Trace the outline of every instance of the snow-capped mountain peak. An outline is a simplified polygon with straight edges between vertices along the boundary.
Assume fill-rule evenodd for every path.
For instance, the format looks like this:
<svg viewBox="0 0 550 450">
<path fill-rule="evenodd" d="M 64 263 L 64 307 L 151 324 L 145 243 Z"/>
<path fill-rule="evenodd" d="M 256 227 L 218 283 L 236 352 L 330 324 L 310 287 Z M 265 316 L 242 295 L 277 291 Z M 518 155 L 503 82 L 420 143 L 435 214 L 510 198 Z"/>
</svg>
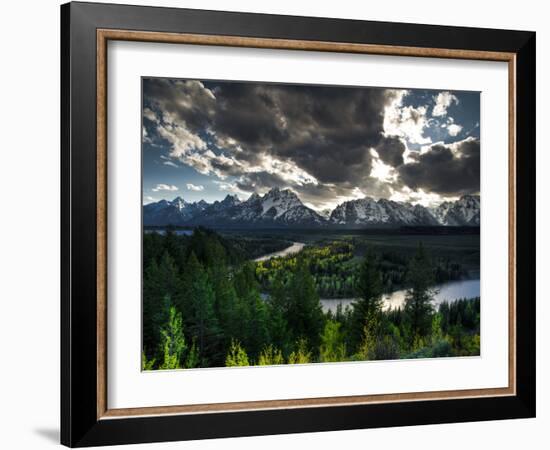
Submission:
<svg viewBox="0 0 550 450">
<path fill-rule="evenodd" d="M 464 195 L 454 202 L 450 201 L 443 202 L 435 208 L 431 209 L 431 212 L 441 225 L 452 226 L 461 226 L 465 225 L 470 226 L 480 226 L 480 197 L 477 195 Z"/>
<path fill-rule="evenodd" d="M 355 200 L 347 201 L 337 206 L 332 212 L 330 216 L 330 221 L 335 224 L 344 225 L 378 223 L 386 223 L 388 218 L 387 214 L 384 210 L 375 200 L 370 197 L 367 197 Z"/>
<path fill-rule="evenodd" d="M 333 210 L 319 213 L 303 204 L 295 192 L 288 189 L 273 188 L 262 196 L 254 192 L 246 201 L 241 201 L 234 195 L 228 195 L 222 200 L 210 204 L 203 200 L 190 203 L 179 197 L 171 201 L 163 200 L 143 206 L 143 220 L 145 225 L 202 225 L 216 227 L 314 227 L 320 226 L 358 228 L 364 227 L 435 226 L 480 226 L 480 197 L 475 195 L 466 195 L 455 201 L 447 201 L 434 208 L 427 208 L 419 204 L 413 205 L 409 203 L 368 197 L 343 202 Z"/>
<path fill-rule="evenodd" d="M 278 188 L 273 188 L 261 198 L 262 210 L 262 214 L 264 215 L 268 214 L 274 218 L 277 218 L 284 214 L 293 208 L 300 207 L 306 208 L 294 192 L 287 189 L 281 190 Z"/>
<path fill-rule="evenodd" d="M 171 202 L 172 205 L 181 211 L 182 210 L 186 207 L 187 203 L 182 197 L 178 196 Z"/>
</svg>

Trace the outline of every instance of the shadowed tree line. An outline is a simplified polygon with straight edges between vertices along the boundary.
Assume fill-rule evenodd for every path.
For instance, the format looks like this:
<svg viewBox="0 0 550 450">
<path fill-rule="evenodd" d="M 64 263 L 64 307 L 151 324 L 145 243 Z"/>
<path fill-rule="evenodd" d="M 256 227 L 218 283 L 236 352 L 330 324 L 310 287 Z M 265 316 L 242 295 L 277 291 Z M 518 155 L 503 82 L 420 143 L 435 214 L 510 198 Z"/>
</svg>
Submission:
<svg viewBox="0 0 550 450">
<path fill-rule="evenodd" d="M 323 312 L 307 252 L 300 253 L 293 260 L 293 264 L 274 272 L 266 296 L 262 292 L 256 264 L 247 260 L 245 255 L 234 243 L 207 229 L 197 228 L 191 236 L 180 236 L 169 230 L 165 233 L 145 233 L 143 237 L 143 344 L 142 367 L 146 370 L 204 367 L 291 364 L 380 359 L 474 355 L 479 354 L 479 298 L 441 304 L 437 310 L 433 306 L 434 271 L 428 254 L 420 243 L 415 256 L 408 263 L 407 278 L 409 288 L 404 308 L 385 311 L 382 302 L 383 283 L 380 259 L 368 252 L 356 267 L 354 292 L 357 299 L 352 308 L 338 309 L 335 314 Z"/>
</svg>

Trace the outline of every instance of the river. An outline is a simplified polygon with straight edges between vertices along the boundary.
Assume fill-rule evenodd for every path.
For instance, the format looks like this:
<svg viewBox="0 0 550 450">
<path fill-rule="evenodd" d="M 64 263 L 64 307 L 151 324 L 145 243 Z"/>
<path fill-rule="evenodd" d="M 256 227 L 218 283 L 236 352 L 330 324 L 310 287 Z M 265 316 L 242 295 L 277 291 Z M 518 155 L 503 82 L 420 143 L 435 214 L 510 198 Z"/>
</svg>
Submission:
<svg viewBox="0 0 550 450">
<path fill-rule="evenodd" d="M 480 296 L 480 279 L 469 279 L 465 280 L 451 281 L 438 285 L 433 288 L 436 292 L 434 296 L 434 302 L 436 306 L 445 301 L 451 302 L 460 298 L 468 298 Z M 280 251 L 267 254 L 255 259 L 254 262 L 265 261 L 277 257 L 282 257 L 297 253 L 304 248 L 305 244 L 300 242 L 293 242 L 290 246 Z M 383 296 L 384 309 L 403 307 L 405 300 L 406 290 L 399 290 Z M 344 309 L 352 304 L 356 300 L 353 298 L 331 299 L 327 298 L 321 298 L 320 302 L 324 311 L 329 311 L 336 312 L 337 307 L 341 304 Z"/>
<path fill-rule="evenodd" d="M 301 251 L 306 244 L 298 242 L 293 242 L 292 245 L 280 251 L 267 254 L 258 258 L 254 259 L 255 262 L 265 261 L 275 257 L 282 257 L 297 253 Z"/>
<path fill-rule="evenodd" d="M 434 296 L 434 303 L 437 305 L 445 301 L 451 302 L 460 298 L 468 298 L 480 296 L 480 279 L 467 280 L 451 281 L 435 286 L 436 293 Z M 406 290 L 399 290 L 383 296 L 384 308 L 386 309 L 399 307 L 403 306 L 405 300 Z M 352 298 L 334 299 L 321 298 L 320 300 L 322 307 L 325 312 L 330 311 L 335 312 L 339 304 L 342 304 L 343 308 L 350 306 L 356 300 Z"/>
</svg>

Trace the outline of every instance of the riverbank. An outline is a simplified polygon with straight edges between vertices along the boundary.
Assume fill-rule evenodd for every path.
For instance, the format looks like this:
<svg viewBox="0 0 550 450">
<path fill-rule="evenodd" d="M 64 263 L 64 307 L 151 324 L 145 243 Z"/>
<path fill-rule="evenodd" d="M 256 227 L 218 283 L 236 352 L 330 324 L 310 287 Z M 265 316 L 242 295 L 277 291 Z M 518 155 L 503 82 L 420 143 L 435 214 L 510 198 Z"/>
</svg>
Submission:
<svg viewBox="0 0 550 450">
<path fill-rule="evenodd" d="M 253 260 L 255 262 L 259 262 L 268 260 L 272 258 L 280 257 L 284 257 L 292 254 L 299 253 L 304 247 L 306 243 L 297 242 L 293 242 L 290 246 L 280 251 L 275 252 L 267 254 Z"/>
<path fill-rule="evenodd" d="M 444 302 L 451 302 L 461 298 L 480 297 L 480 279 L 474 279 L 472 280 L 464 280 L 452 281 L 438 285 L 433 288 L 435 292 L 434 297 L 434 305 L 436 306 Z M 404 306 L 407 290 L 399 290 L 391 293 L 383 295 L 384 309 L 394 309 Z M 334 314 L 340 304 L 342 308 L 351 307 L 352 303 L 357 300 L 354 298 L 347 298 L 337 299 L 321 298 L 320 302 L 324 312 L 332 311 Z"/>
</svg>

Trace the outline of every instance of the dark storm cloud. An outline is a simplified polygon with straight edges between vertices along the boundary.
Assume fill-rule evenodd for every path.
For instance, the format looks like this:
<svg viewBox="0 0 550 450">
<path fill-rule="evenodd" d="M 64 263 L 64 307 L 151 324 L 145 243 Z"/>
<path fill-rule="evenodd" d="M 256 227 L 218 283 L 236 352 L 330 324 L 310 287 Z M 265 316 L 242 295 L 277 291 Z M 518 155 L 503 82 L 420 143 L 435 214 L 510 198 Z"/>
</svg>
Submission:
<svg viewBox="0 0 550 450">
<path fill-rule="evenodd" d="M 216 109 L 216 101 L 213 95 L 206 90 L 201 82 L 193 80 L 174 80 L 155 78 L 143 80 L 143 93 L 146 105 L 149 104 L 161 113 L 161 119 L 164 114 L 171 115 L 174 119 L 185 122 L 186 128 L 190 131 L 198 133 L 210 125 Z"/>
<path fill-rule="evenodd" d="M 242 150 L 238 155 L 241 160 L 256 161 L 258 153 L 264 153 L 280 159 L 290 160 L 320 181 L 332 183 L 353 180 L 359 183 L 370 171 L 370 148 L 376 146 L 380 140 L 383 132 L 384 107 L 392 96 L 391 92 L 384 89 L 367 89 L 277 85 L 246 83 L 201 83 L 194 81 L 175 81 L 160 79 L 145 79 L 144 84 L 144 97 L 154 110 L 161 111 L 166 119 L 174 117 L 183 122 L 189 131 L 199 133 L 207 129 L 214 133 L 223 150 L 232 150 L 238 146 Z"/>
<path fill-rule="evenodd" d="M 402 140 L 396 137 L 383 137 L 376 148 L 378 154 L 380 158 L 384 163 L 394 167 L 397 167 L 404 163 L 403 154 L 406 148 Z"/>
<path fill-rule="evenodd" d="M 238 188 L 244 192 L 263 191 L 274 186 L 292 188 L 305 200 L 318 205 L 328 198 L 345 198 L 363 194 L 377 197 L 390 196 L 392 190 L 406 187 L 449 195 L 479 190 L 479 145 L 463 142 L 457 154 L 453 154 L 448 145 L 433 145 L 428 153 L 408 152 L 408 156 L 416 161 L 403 164 L 407 145 L 403 136 L 391 136 L 384 133 L 385 110 L 395 100 L 403 97 L 403 92 L 389 89 L 291 85 L 244 82 L 216 82 L 189 80 L 143 79 L 143 88 L 147 135 L 156 129 L 156 135 L 170 144 L 170 156 L 206 175 L 213 173 L 220 179 L 232 177 Z M 381 162 L 390 167 L 395 175 L 389 182 L 370 176 L 374 161 L 370 149 L 375 149 Z M 426 108 L 404 107 L 407 113 L 408 126 L 424 119 Z"/>
<path fill-rule="evenodd" d="M 443 144 L 434 144 L 427 152 L 420 154 L 412 154 L 415 162 L 403 165 L 398 169 L 402 180 L 409 187 L 413 189 L 420 188 L 428 192 L 433 192 L 443 195 L 454 196 L 479 192 L 480 178 L 480 143 L 478 139 L 469 138 L 463 141 L 447 145 Z"/>
<path fill-rule="evenodd" d="M 377 144 L 383 131 L 384 107 L 390 96 L 385 89 L 365 89 L 267 85 L 232 83 L 212 88 L 220 104 L 216 111 L 213 128 L 222 141 L 233 139 L 244 151 L 238 158 L 250 159 L 259 153 L 264 153 L 279 159 L 290 160 L 323 183 L 335 183 L 352 180 L 359 183 L 370 171 L 370 157 L 369 148 Z"/>
<path fill-rule="evenodd" d="M 389 96 L 385 89 L 361 89 L 293 86 L 291 89 L 278 87 L 271 88 L 269 94 L 284 125 L 285 139 L 274 143 L 267 150 L 271 155 L 290 159 L 322 183 L 337 183 L 352 180 L 359 183 L 370 171 L 371 158 L 369 148 L 377 145 L 383 132 L 384 109 Z"/>
<path fill-rule="evenodd" d="M 284 180 L 281 176 L 275 173 L 269 173 L 264 171 L 262 172 L 256 172 L 245 175 L 236 182 L 237 187 L 241 190 L 249 192 L 253 192 L 259 189 L 275 187 L 284 188 L 290 187 L 289 183 Z"/>
</svg>

